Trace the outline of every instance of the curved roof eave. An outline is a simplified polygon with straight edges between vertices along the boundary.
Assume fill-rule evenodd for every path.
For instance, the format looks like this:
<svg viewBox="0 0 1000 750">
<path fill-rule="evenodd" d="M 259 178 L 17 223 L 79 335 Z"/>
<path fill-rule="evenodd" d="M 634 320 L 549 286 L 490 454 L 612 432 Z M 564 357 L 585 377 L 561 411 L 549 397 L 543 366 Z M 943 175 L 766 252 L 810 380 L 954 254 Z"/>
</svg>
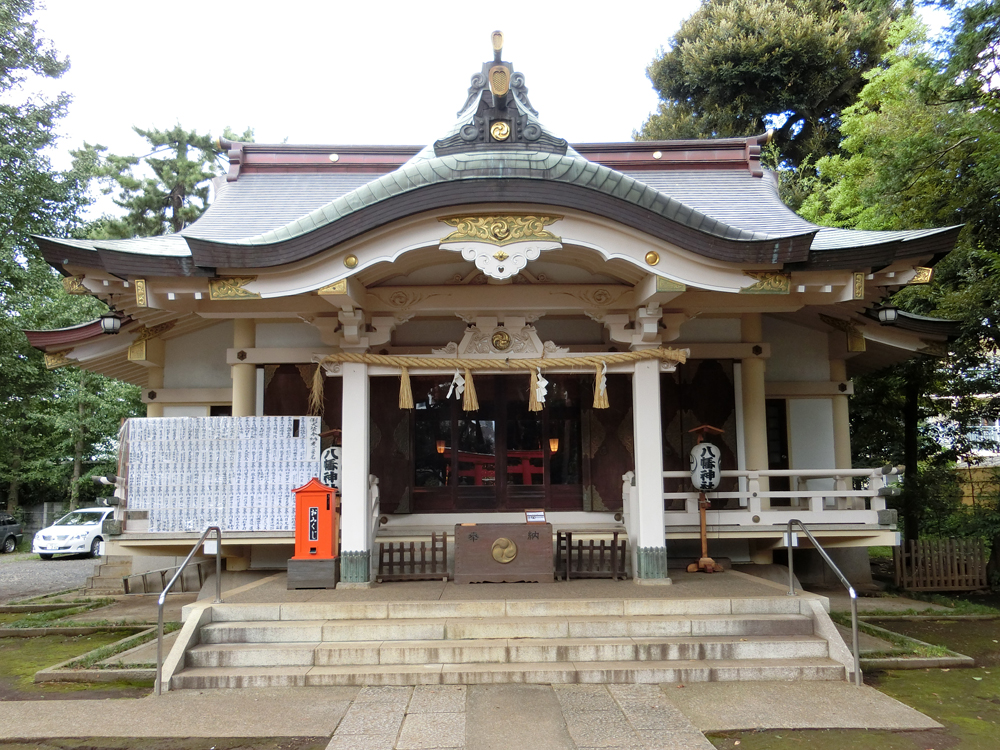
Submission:
<svg viewBox="0 0 1000 750">
<path fill-rule="evenodd" d="M 723 239 L 743 240 L 776 239 L 786 234 L 751 231 L 727 224 L 689 207 L 630 176 L 572 154 L 563 155 L 534 151 L 483 151 L 424 158 L 419 154 L 401 168 L 357 188 L 300 218 L 274 230 L 233 242 L 234 245 L 274 245 L 301 237 L 333 222 L 341 220 L 362 209 L 432 185 L 473 180 L 523 179 L 574 185 L 636 205 L 676 222 Z M 196 237 L 196 231 L 188 230 L 186 237 Z"/>
<path fill-rule="evenodd" d="M 396 170 L 354 188 L 305 215 L 276 228 L 249 237 L 220 238 L 217 232 L 200 230 L 198 221 L 178 235 L 130 240 L 63 240 L 35 237 L 44 256 L 52 265 L 100 267 L 117 276 L 213 276 L 216 268 L 270 268 L 302 260 L 396 220 L 436 209 L 486 203 L 528 203 L 583 211 L 621 222 L 708 258 L 725 262 L 782 265 L 787 269 L 859 269 L 888 266 L 897 258 L 931 256 L 935 260 L 950 251 L 961 227 L 897 232 L 874 232 L 818 227 L 792 214 L 796 221 L 776 221 L 778 231 L 766 231 L 766 223 L 730 224 L 711 208 L 720 202 L 716 198 L 697 208 L 670 196 L 667 186 L 651 183 L 587 160 L 572 152 L 565 155 L 520 150 L 461 153 L 429 158 L 423 152 Z M 761 209 L 770 217 L 778 200 L 776 193 Z"/>
</svg>

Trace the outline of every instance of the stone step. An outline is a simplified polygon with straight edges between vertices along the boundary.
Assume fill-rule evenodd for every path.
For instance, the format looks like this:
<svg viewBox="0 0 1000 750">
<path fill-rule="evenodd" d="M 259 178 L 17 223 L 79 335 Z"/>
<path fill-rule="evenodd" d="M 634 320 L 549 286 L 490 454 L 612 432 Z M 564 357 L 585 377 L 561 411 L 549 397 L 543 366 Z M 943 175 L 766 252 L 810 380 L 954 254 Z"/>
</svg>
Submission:
<svg viewBox="0 0 1000 750">
<path fill-rule="evenodd" d="M 95 566 L 95 573 L 101 577 L 116 577 L 120 578 L 131 573 L 132 566 L 130 561 L 126 563 L 103 563 Z"/>
<path fill-rule="evenodd" d="M 797 598 L 777 596 L 771 597 L 720 599 L 630 599 L 463 601 L 372 602 L 246 603 L 222 603 L 213 606 L 213 621 L 312 620 L 393 620 L 404 619 L 534 617 L 617 617 L 775 614 L 797 614 L 805 611 Z"/>
<path fill-rule="evenodd" d="M 812 635 L 745 637 L 733 636 L 663 638 L 543 639 L 487 639 L 451 641 L 381 641 L 334 643 L 311 642 L 262 644 L 250 643 L 202 644 L 188 650 L 186 664 L 191 667 L 212 667 L 417 665 L 431 664 L 589 662 L 626 661 L 677 661 L 794 658 L 819 658 L 828 656 L 827 641 Z"/>
<path fill-rule="evenodd" d="M 778 660 L 753 660 L 572 662 L 523 663 L 517 664 L 447 664 L 406 665 L 320 666 L 222 668 L 214 667 L 190 668 L 174 675 L 171 681 L 171 689 L 195 689 L 351 685 L 418 685 L 441 684 L 527 683 L 542 684 L 593 683 L 685 683 L 711 681 L 748 681 L 842 680 L 846 678 L 844 665 L 827 658 L 805 658 Z"/>
<path fill-rule="evenodd" d="M 124 591 L 121 578 L 112 578 L 86 577 L 85 589 L 92 593 L 101 593 L 120 594 Z"/>
<path fill-rule="evenodd" d="M 445 640 L 531 638 L 652 638 L 696 636 L 810 635 L 813 631 L 813 621 L 802 614 L 751 614 L 735 618 L 728 615 L 607 617 L 527 617 L 381 620 L 288 620 L 245 622 L 212 622 L 201 629 L 201 642 L 206 643 L 248 643 L 325 641 L 335 642 L 419 640 Z"/>
</svg>

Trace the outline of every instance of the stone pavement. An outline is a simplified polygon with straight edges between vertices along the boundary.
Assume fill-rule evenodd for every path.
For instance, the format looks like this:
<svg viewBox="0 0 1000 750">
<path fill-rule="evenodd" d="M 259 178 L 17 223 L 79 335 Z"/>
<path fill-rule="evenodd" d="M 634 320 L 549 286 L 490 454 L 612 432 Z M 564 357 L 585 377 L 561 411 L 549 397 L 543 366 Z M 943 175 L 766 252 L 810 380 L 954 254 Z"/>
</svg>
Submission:
<svg viewBox="0 0 1000 750">
<path fill-rule="evenodd" d="M 328 750 L 489 750 L 514 747 L 518 750 L 583 750 L 591 748 L 627 748 L 635 750 L 712 750 L 704 731 L 781 728 L 860 728 L 921 730 L 940 727 L 933 720 L 875 690 L 837 682 L 750 682 L 648 685 L 497 685 L 400 687 L 250 688 L 237 690 L 173 691 L 158 697 L 113 700 L 5 701 L 0 716 L 0 739 L 54 737 L 259 737 L 268 736 L 331 737 Z"/>
</svg>

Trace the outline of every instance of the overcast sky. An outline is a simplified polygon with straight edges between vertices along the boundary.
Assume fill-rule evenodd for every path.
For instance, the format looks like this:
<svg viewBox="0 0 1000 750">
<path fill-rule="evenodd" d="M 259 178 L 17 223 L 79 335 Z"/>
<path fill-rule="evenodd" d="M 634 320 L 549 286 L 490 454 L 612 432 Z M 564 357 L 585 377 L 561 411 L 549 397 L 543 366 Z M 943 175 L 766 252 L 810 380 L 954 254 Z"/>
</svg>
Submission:
<svg viewBox="0 0 1000 750">
<path fill-rule="evenodd" d="M 281 2 L 201 0 L 43 0 L 48 7 L 38 14 L 40 30 L 71 63 L 71 69 L 56 85 L 74 96 L 69 116 L 63 121 L 64 148 L 95 141 L 119 153 L 139 153 L 144 146 L 130 126 L 169 128 L 175 123 L 217 136 L 227 124 L 238 132 L 252 126 L 258 142 L 349 144 L 427 144 L 453 123 L 473 75 L 492 54 L 489 35 L 496 28 L 505 33 L 504 58 L 525 74 L 530 98 L 547 128 L 573 142 L 629 140 L 658 102 L 644 69 L 698 4 L 698 0 L 634 0 L 624 4 L 571 2 L 435 2 L 285 0 Z"/>
<path fill-rule="evenodd" d="M 644 70 L 700 0 L 632 0 L 623 3 L 552 0 L 495 3 L 445 0 L 426 3 L 391 0 L 286 0 L 279 2 L 225 0 L 39 0 L 48 6 L 37 15 L 41 31 L 71 63 L 71 70 L 49 90 L 71 92 L 74 101 L 61 127 L 64 151 L 88 142 L 101 144 L 120 154 L 143 154 L 144 142 L 131 131 L 131 126 L 169 128 L 176 123 L 216 137 L 228 124 L 238 133 L 252 126 L 258 142 L 426 145 L 452 125 L 472 77 L 491 56 L 490 33 L 497 28 L 505 33 L 504 59 L 525 75 L 531 101 L 550 130 L 574 143 L 627 140 L 656 107 L 657 99 Z"/>
</svg>

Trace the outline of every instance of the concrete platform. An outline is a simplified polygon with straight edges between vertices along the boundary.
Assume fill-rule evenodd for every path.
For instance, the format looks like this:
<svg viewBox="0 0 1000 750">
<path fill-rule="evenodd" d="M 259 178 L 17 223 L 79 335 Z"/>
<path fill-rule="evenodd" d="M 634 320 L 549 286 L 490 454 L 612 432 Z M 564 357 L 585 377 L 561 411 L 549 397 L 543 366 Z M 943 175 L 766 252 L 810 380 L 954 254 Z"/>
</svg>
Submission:
<svg viewBox="0 0 1000 750">
<path fill-rule="evenodd" d="M 65 737 L 204 737 L 329 736 L 329 749 L 375 747 L 401 750 L 440 747 L 443 735 L 451 738 L 449 747 L 483 750 L 503 745 L 525 750 L 572 750 L 590 747 L 666 748 L 673 750 L 711 750 L 703 731 L 792 728 L 852 728 L 917 730 L 938 728 L 940 724 L 873 689 L 835 682 L 799 683 L 748 682 L 687 685 L 460 685 L 401 687 L 311 687 L 169 692 L 160 697 L 126 700 L 5 701 L 0 719 L 0 739 Z"/>
<path fill-rule="evenodd" d="M 259 580 L 249 584 L 244 580 L 238 590 L 228 593 L 224 576 L 223 598 L 226 603 L 352 602 L 533 600 L 594 599 L 671 599 L 769 597 L 784 595 L 788 591 L 785 586 L 732 570 L 717 574 L 688 573 L 683 570 L 670 570 L 671 585 L 657 586 L 636 585 L 633 581 L 591 580 L 581 579 L 551 583 L 461 584 L 436 581 L 401 582 L 386 582 L 362 589 L 339 589 L 287 590 L 287 575 L 283 572 L 262 576 Z M 198 599 L 214 598 L 215 587 L 214 579 L 210 575 Z"/>
</svg>

